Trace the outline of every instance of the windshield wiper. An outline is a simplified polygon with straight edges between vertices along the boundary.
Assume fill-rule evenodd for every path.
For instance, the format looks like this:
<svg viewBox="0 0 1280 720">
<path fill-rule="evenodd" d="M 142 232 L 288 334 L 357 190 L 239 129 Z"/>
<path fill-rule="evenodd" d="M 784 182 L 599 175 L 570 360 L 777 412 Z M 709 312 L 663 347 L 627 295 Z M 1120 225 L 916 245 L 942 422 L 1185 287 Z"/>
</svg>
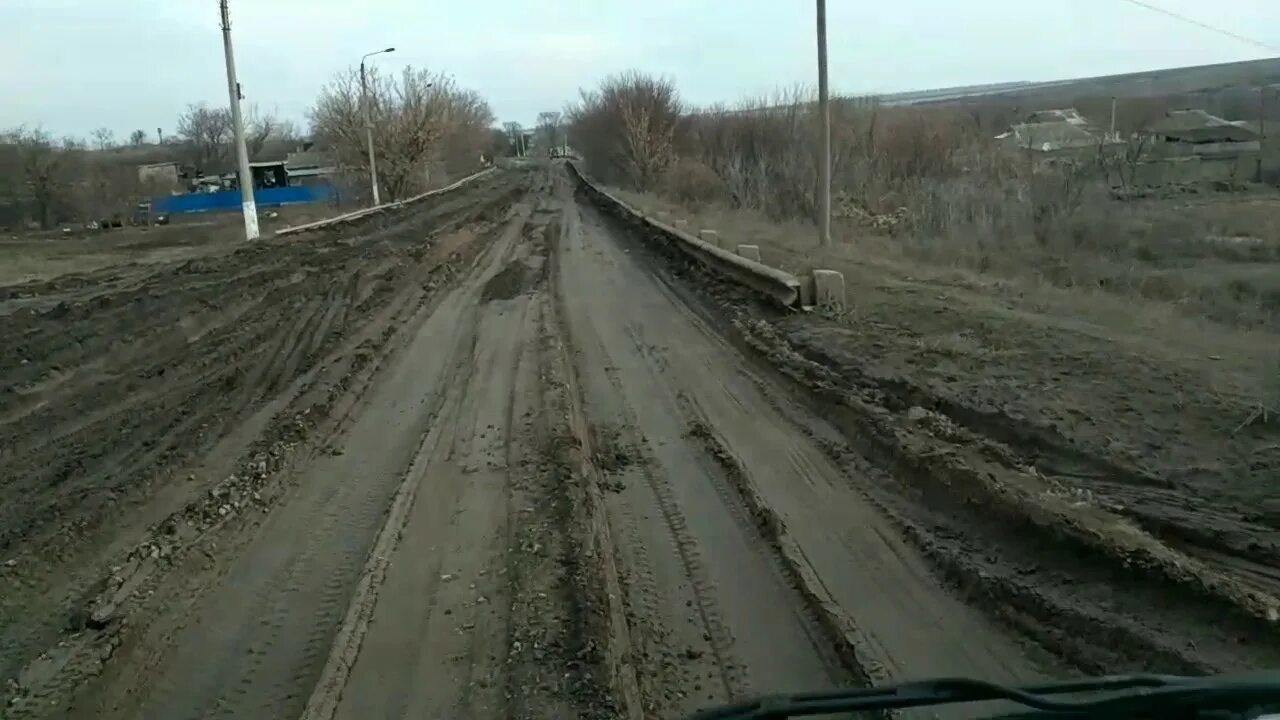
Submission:
<svg viewBox="0 0 1280 720">
<path fill-rule="evenodd" d="M 1121 717 L 1208 711 L 1243 712 L 1257 706 L 1280 706 L 1280 671 L 1240 676 L 1190 677 L 1160 675 L 1126 675 L 1017 687 L 1009 687 L 968 679 L 937 679 L 884 687 L 771 696 L 708 709 L 695 714 L 690 720 L 758 720 L 898 709 L 989 701 L 1009 701 L 1036 712 L 1058 716 Z M 1088 699 L 1063 699 L 1070 695 L 1101 696 Z"/>
</svg>

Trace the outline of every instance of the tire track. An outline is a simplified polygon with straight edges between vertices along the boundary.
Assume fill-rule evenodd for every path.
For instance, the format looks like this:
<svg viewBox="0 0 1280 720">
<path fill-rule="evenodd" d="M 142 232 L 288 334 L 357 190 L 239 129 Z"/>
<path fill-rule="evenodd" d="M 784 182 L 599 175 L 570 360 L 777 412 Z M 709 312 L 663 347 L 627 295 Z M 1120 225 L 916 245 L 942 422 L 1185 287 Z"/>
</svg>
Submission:
<svg viewBox="0 0 1280 720">
<path fill-rule="evenodd" d="M 66 617 L 83 618 L 98 600 L 107 567 L 119 567 L 132 578 L 120 592 L 158 593 L 130 596 L 128 607 L 164 608 L 163 596 L 176 606 L 186 601 L 170 596 L 177 588 L 158 585 L 176 559 L 147 559 L 145 542 L 161 547 L 204 547 L 213 568 L 224 559 L 212 536 L 238 537 L 262 521 L 250 512 L 233 522 L 188 521 L 185 493 L 201 507 L 212 478 L 182 486 L 187 472 L 174 478 L 174 470 L 221 441 L 240 419 L 268 404 L 327 414 L 349 389 L 344 378 L 329 387 L 311 385 L 314 361 L 348 334 L 367 334 L 361 322 L 394 306 L 413 311 L 449 273 L 425 269 L 450 258 L 435 258 L 427 241 L 436 231 L 406 225 L 385 231 L 378 240 L 351 243 L 311 237 L 307 243 L 266 242 L 223 257 L 193 261 L 160 273 L 132 299 L 107 299 L 106 306 L 115 319 L 99 324 L 103 312 L 72 307 L 68 314 L 93 318 L 93 338 L 63 352 L 51 347 L 58 335 L 50 332 L 46 349 L 25 345 L 32 359 L 90 354 L 90 348 L 126 347 L 126 354 L 98 355 L 111 362 L 100 370 L 126 373 L 164 371 L 141 387 L 155 389 L 153 403 L 136 404 L 126 383 L 97 382 L 49 388 L 74 390 L 69 395 L 53 396 L 45 416 L 26 414 L 19 423 L 0 428 L 29 438 L 33 420 L 55 428 L 77 420 L 76 403 L 117 397 L 128 406 L 24 456 L 35 472 L 22 476 L 29 480 L 62 469 L 59 494 L 33 494 L 58 502 L 58 513 L 43 511 L 51 505 L 1 503 L 19 514 L 25 551 L 54 553 L 52 563 L 18 564 L 19 592 L 0 599 L 0 673 L 16 672 L 27 662 L 43 668 L 66 656 L 66 674 L 7 690 L 6 696 L 70 697 L 70 691 L 96 699 L 104 688 L 71 684 L 106 671 L 100 660 L 130 652 L 133 661 L 159 668 L 163 663 L 141 657 L 126 643 L 159 637 L 148 628 L 165 617 L 126 627 L 114 623 L 73 637 Z M 334 287 L 343 289 L 358 269 L 388 256 L 404 256 L 397 271 L 378 278 L 362 306 L 333 309 Z M 508 202 L 511 177 L 472 197 L 473 207 L 449 209 L 444 215 L 466 209 L 468 216 L 488 213 Z M 274 361 L 277 372 L 274 392 L 246 383 L 247 373 Z M 0 334 L 22 321 L 43 332 L 52 319 L 2 316 Z M 324 419 L 289 410 L 280 418 L 303 429 Z M 177 515 L 157 514 L 148 496 L 163 487 L 163 503 L 183 510 Z M 135 315 L 166 334 L 131 335 Z M 384 326 L 369 350 L 393 338 L 394 326 Z M 252 299 L 221 307 L 216 301 L 219 294 Z M 221 452 L 240 452 L 255 440 L 249 435 Z M 269 271 L 234 271 L 248 262 L 269 265 Z M 351 357 L 352 382 L 359 383 L 361 357 Z M 440 208 L 423 208 L 415 218 L 441 218 Z M 67 462 L 39 463 L 50 451 L 62 453 Z M 109 506 L 101 502 L 107 488 L 118 494 Z M 273 493 L 293 482 L 282 478 L 271 483 Z M 13 705 L 14 717 L 26 717 L 37 704 L 20 711 Z M 250 281 L 272 284 L 269 289 L 239 285 Z M 67 605 L 51 605 L 48 597 L 67 597 Z M 228 520 L 243 512 L 238 498 Z M 305 323 L 295 308 L 311 308 Z M 5 497 L 15 489 L 0 478 Z M 48 659 L 31 653 L 49 646 Z M 208 568 L 192 568 L 207 582 Z M 180 326 L 185 338 L 179 343 L 174 331 Z M 88 538 L 102 538 L 106 541 L 88 546 Z M 290 280 L 304 267 L 302 282 Z"/>
<path fill-rule="evenodd" d="M 708 356 L 704 344 L 672 330 L 685 320 L 649 279 L 637 274 L 630 258 L 591 218 L 580 218 L 569 204 L 561 258 L 562 297 L 572 295 L 579 303 L 566 309 L 568 332 L 580 355 L 574 362 L 583 378 L 587 416 L 593 420 L 607 419 L 636 432 L 629 443 L 638 462 L 621 474 L 636 479 L 608 497 L 610 522 L 630 534 L 625 520 L 619 520 L 619 496 L 643 511 L 645 525 L 660 527 L 686 549 L 692 545 L 698 556 L 687 561 L 678 550 L 666 553 L 662 536 L 640 534 L 660 572 L 684 574 L 687 592 L 697 592 L 684 613 L 661 601 L 654 604 L 672 628 L 687 632 L 686 616 L 694 617 L 708 646 L 706 660 L 715 670 L 713 683 L 720 687 L 708 697 L 706 676 L 667 677 L 661 659 L 643 658 L 641 677 L 677 691 L 667 697 L 646 687 L 646 702 L 670 705 L 670 712 L 689 712 L 709 704 L 751 694 L 792 689 L 818 689 L 848 682 L 848 675 L 821 633 L 815 631 L 812 617 L 760 535 L 757 526 L 727 504 L 720 466 L 709 459 L 701 445 L 685 437 L 676 392 L 684 385 L 710 382 L 644 341 L 649 336 L 674 344 L 705 368 Z M 697 652 L 675 658 L 685 645 L 669 640 L 666 661 L 678 666 L 697 662 Z M 632 623 L 641 639 L 652 621 L 638 616 Z M 643 475 L 645 466 L 660 468 L 663 474 Z M 655 585 L 664 596 L 671 593 L 661 579 Z M 649 505 L 635 505 L 635 499 L 647 497 Z M 624 547 L 623 563 L 632 561 Z M 620 395 L 626 409 L 618 409 Z"/>
</svg>

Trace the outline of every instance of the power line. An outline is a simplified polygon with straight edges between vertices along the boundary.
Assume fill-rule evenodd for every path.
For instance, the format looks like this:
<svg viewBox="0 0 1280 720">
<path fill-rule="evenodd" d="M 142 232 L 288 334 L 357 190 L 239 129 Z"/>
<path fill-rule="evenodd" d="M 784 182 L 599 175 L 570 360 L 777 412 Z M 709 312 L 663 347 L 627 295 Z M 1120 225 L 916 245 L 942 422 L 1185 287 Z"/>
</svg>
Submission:
<svg viewBox="0 0 1280 720">
<path fill-rule="evenodd" d="M 1274 53 L 1280 54 L 1280 48 L 1252 38 L 1212 25 L 1141 0 L 1121 0 L 1129 3 L 1167 16 L 1201 28 Z"/>
</svg>

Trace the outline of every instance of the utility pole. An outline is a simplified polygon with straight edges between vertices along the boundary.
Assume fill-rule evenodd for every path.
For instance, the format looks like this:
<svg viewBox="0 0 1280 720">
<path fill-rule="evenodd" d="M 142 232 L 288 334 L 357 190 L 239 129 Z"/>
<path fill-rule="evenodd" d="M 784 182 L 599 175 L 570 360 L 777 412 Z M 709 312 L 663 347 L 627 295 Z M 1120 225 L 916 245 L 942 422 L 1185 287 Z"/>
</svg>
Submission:
<svg viewBox="0 0 1280 720">
<path fill-rule="evenodd" d="M 230 30 L 228 0 L 220 0 L 221 24 L 223 33 L 226 68 L 227 72 L 231 115 L 238 163 L 246 239 L 251 241 L 259 237 L 258 219 L 254 197 L 252 176 L 244 134 L 243 122 L 240 103 L 241 97 L 240 86 L 237 80 Z"/>
<path fill-rule="evenodd" d="M 1116 133 L 1117 107 L 1117 99 L 1114 95 L 1111 100 L 1110 134 L 1113 140 L 1117 140 L 1119 139 Z"/>
<path fill-rule="evenodd" d="M 817 20 L 819 113 L 821 128 L 821 146 L 819 162 L 819 201 L 820 205 L 819 234 L 820 246 L 827 247 L 831 245 L 830 217 L 831 212 L 831 138 L 826 31 L 826 7 L 825 0 L 817 0 Z"/>
</svg>

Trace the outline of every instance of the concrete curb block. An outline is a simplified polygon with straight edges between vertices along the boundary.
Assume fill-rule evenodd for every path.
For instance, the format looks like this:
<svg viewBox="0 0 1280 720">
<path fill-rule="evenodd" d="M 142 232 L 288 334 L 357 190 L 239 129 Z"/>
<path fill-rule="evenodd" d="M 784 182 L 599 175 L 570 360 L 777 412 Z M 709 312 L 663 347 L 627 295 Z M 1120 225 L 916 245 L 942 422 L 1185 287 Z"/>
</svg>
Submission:
<svg viewBox="0 0 1280 720">
<path fill-rule="evenodd" d="M 387 203 L 321 220 L 280 229 L 275 232 L 274 236 L 278 237 L 321 229 L 340 224 L 346 223 L 389 210 L 394 210 L 430 197 L 448 192 L 496 171 L 496 167 L 492 167 L 468 176 L 447 186 L 426 192 L 401 201 Z"/>
<path fill-rule="evenodd" d="M 784 307 L 796 307 L 799 301 L 801 284 L 800 279 L 783 271 L 743 257 L 698 238 L 679 228 L 649 217 L 602 189 L 587 178 L 571 161 L 568 166 L 573 174 L 593 196 L 603 199 L 634 222 L 642 223 L 676 241 L 675 246 L 711 269 L 744 286 L 766 295 Z M 677 224 L 688 222 L 679 220 Z"/>
<path fill-rule="evenodd" d="M 737 254 L 740 256 L 755 262 L 761 262 L 761 253 L 758 245 L 748 244 L 739 244 L 737 247 Z"/>
<path fill-rule="evenodd" d="M 723 247 L 719 235 L 719 234 L 716 230 L 708 229 L 699 230 L 699 239 L 708 244 L 718 247 Z"/>
<path fill-rule="evenodd" d="M 813 273 L 814 303 L 820 307 L 841 310 L 845 307 L 846 301 L 845 281 L 842 273 L 833 270 L 815 269 Z"/>
</svg>

